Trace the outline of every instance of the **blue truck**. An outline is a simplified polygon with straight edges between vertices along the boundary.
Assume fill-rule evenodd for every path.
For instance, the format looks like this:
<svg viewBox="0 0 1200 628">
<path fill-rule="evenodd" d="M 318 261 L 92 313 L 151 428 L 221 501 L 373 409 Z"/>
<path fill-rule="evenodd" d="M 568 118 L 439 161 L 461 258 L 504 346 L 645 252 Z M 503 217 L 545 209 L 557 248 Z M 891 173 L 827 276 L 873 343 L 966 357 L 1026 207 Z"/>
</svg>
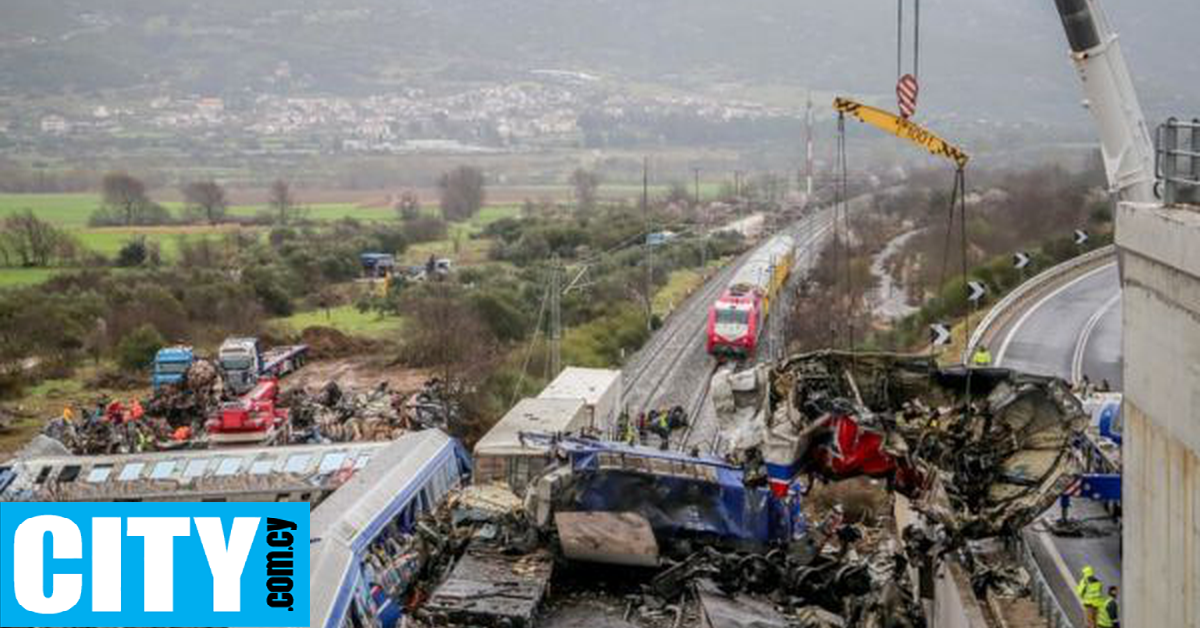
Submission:
<svg viewBox="0 0 1200 628">
<path fill-rule="evenodd" d="M 195 361 L 194 349 L 189 346 L 174 346 L 162 348 L 156 354 L 152 366 L 151 384 L 155 392 L 165 385 L 177 385 L 182 384 L 189 369 Z"/>
<path fill-rule="evenodd" d="M 372 278 L 381 278 L 391 276 L 396 270 L 396 261 L 394 255 L 385 253 L 368 252 L 360 255 L 360 263 L 365 277 Z"/>
<path fill-rule="evenodd" d="M 260 379 L 267 378 L 278 379 L 300 368 L 307 359 L 308 345 L 291 345 L 264 349 L 259 339 L 252 337 L 232 337 L 225 340 L 220 347 L 217 358 L 218 369 L 228 390 L 238 395 L 244 394 L 255 388 Z"/>
</svg>

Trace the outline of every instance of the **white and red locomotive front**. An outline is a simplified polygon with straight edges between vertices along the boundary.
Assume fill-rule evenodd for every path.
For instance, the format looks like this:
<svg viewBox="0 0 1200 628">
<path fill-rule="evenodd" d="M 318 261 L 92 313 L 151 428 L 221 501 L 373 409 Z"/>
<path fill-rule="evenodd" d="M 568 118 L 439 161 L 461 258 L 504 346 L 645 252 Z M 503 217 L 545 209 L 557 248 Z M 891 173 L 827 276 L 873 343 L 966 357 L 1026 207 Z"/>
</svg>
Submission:
<svg viewBox="0 0 1200 628">
<path fill-rule="evenodd" d="M 754 355 L 758 342 L 759 333 L 762 321 L 761 314 L 764 296 L 754 287 L 736 286 L 727 290 L 714 304 L 709 310 L 707 329 L 707 352 L 718 357 L 745 358 Z"/>
<path fill-rule="evenodd" d="M 779 235 L 772 238 L 750 255 L 734 275 L 727 289 L 709 310 L 706 331 L 708 352 L 719 358 L 747 359 L 755 354 L 768 316 L 771 300 L 783 286 L 790 273 L 794 251 L 794 239 L 788 235 Z"/>
</svg>

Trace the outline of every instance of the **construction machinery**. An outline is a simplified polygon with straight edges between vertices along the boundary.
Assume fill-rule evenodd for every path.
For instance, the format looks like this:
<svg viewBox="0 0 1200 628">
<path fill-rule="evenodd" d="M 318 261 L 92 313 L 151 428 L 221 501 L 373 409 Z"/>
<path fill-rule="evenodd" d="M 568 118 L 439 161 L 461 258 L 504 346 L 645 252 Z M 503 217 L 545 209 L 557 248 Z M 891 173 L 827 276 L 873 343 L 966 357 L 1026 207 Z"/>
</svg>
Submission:
<svg viewBox="0 0 1200 628">
<path fill-rule="evenodd" d="M 179 385 L 183 383 L 188 372 L 195 360 L 194 349 L 189 346 L 174 346 L 162 348 L 156 354 L 152 366 L 151 385 L 156 392 L 164 385 Z"/>
<path fill-rule="evenodd" d="M 222 404 L 216 414 L 207 421 L 205 426 L 209 442 L 215 444 L 262 444 L 274 441 L 281 436 L 286 436 L 288 414 L 286 409 L 278 407 L 279 385 L 276 379 L 263 379 L 249 392 L 237 399 Z"/>
<path fill-rule="evenodd" d="M 259 339 L 251 337 L 235 338 L 227 338 L 222 344 L 218 353 L 218 367 L 227 389 L 235 394 L 244 394 L 252 390 L 262 378 L 281 378 L 301 367 L 307 358 L 308 346 L 303 344 L 277 347 L 265 351 Z"/>
</svg>

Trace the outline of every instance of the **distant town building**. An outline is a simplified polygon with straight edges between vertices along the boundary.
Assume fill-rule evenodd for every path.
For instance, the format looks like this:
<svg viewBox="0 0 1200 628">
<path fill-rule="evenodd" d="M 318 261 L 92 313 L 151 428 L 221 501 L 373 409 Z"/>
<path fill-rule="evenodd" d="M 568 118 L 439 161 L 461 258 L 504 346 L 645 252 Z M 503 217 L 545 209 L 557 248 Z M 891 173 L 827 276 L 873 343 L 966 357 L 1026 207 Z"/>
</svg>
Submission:
<svg viewBox="0 0 1200 628">
<path fill-rule="evenodd" d="M 54 114 L 43 117 L 40 122 L 41 133 L 55 135 L 62 135 L 68 133 L 71 128 L 70 122 L 62 116 Z"/>
<path fill-rule="evenodd" d="M 219 98 L 203 98 L 196 102 L 196 111 L 201 115 L 208 117 L 218 117 L 225 111 L 225 105 L 223 100 Z"/>
</svg>

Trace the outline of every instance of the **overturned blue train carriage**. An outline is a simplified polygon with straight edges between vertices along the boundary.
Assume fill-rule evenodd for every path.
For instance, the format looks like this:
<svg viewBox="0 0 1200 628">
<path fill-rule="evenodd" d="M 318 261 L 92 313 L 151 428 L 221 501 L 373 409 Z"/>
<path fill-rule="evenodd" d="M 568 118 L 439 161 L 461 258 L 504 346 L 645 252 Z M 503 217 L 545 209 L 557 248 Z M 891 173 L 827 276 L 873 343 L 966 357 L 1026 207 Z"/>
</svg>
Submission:
<svg viewBox="0 0 1200 628">
<path fill-rule="evenodd" d="M 760 550 L 803 538 L 807 532 L 798 485 L 779 498 L 768 489 L 765 477 L 749 482 L 744 470 L 713 457 L 695 457 L 673 452 L 608 442 L 525 433 L 521 438 L 548 446 L 560 463 L 534 485 L 535 518 L 545 525 L 555 524 L 567 556 L 606 563 L 655 564 L 660 555 L 686 552 L 696 541 L 735 549 Z"/>
</svg>

